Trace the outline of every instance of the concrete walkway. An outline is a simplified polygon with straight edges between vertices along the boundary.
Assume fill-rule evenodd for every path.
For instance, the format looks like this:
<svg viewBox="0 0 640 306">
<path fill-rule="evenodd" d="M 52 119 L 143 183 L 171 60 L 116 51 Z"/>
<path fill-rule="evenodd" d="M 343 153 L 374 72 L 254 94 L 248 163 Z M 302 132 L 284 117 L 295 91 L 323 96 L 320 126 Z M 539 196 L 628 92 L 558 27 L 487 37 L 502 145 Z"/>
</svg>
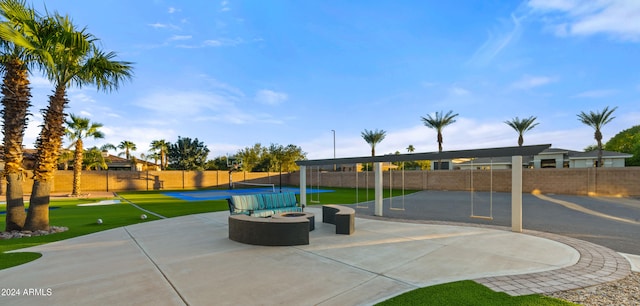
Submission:
<svg viewBox="0 0 640 306">
<path fill-rule="evenodd" d="M 495 229 L 441 224 L 427 224 L 356 218 L 356 231 L 353 236 L 335 235 L 335 226 L 321 223 L 321 210 L 313 207 L 306 209 L 316 214 L 316 230 L 310 233 L 310 245 L 291 247 L 268 247 L 245 245 L 228 239 L 227 212 L 209 213 L 155 221 L 106 231 L 22 250 L 42 253 L 43 257 L 31 263 L 0 271 L 0 288 L 19 290 L 21 296 L 0 296 L 0 305 L 88 305 L 93 304 L 148 305 L 369 305 L 416 288 L 458 280 L 475 279 L 492 288 L 514 294 L 522 294 L 526 288 L 546 288 L 561 276 L 568 284 L 577 283 L 580 276 L 597 281 L 614 280 L 628 275 L 630 267 L 625 258 L 603 247 L 555 235 L 547 236 L 543 233 L 519 234 Z M 536 282 L 548 282 L 543 286 L 535 287 Z"/>
</svg>

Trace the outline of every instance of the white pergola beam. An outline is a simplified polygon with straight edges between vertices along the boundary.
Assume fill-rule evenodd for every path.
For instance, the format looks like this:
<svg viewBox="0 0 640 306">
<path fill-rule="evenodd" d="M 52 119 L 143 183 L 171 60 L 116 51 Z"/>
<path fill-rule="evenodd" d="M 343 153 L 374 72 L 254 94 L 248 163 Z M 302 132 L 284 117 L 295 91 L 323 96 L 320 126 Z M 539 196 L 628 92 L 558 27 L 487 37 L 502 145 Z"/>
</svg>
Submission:
<svg viewBox="0 0 640 306">
<path fill-rule="evenodd" d="M 512 188 L 511 195 L 512 203 L 511 207 L 512 213 L 512 232 L 522 232 L 522 174 L 523 170 L 522 165 L 522 156 L 512 156 Z"/>
<path fill-rule="evenodd" d="M 375 192 L 375 209 L 374 214 L 377 216 L 383 216 L 383 182 L 382 163 L 377 161 L 374 165 L 374 170 L 375 176 L 374 175 Z"/>
</svg>

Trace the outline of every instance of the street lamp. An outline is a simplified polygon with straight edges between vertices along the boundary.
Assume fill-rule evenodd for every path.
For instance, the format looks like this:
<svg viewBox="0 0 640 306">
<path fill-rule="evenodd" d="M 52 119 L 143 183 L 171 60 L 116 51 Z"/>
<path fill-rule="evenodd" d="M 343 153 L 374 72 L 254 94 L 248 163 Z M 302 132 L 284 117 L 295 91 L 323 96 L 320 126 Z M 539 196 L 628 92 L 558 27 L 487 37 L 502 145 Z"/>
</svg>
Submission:
<svg viewBox="0 0 640 306">
<path fill-rule="evenodd" d="M 336 152 L 335 137 L 335 130 L 331 130 L 333 133 L 333 157 L 335 160 L 336 156 Z M 334 168 L 333 170 L 335 173 L 336 169 L 336 165 L 334 162 Z"/>
</svg>

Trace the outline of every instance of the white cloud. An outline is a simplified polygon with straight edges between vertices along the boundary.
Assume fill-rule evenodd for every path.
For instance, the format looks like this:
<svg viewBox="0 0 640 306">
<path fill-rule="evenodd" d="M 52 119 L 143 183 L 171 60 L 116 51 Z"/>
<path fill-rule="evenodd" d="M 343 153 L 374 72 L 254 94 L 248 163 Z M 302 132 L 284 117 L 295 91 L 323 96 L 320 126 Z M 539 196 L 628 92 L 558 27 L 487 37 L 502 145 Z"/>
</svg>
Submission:
<svg viewBox="0 0 640 306">
<path fill-rule="evenodd" d="M 29 77 L 29 81 L 32 88 L 40 88 L 51 89 L 53 88 L 53 84 L 47 79 L 41 76 L 36 75 L 32 75 L 30 76 Z"/>
<path fill-rule="evenodd" d="M 269 90 L 261 90 L 257 92 L 255 99 L 258 102 L 262 104 L 273 105 L 278 105 L 282 103 L 288 99 L 288 95 L 286 93 L 282 93 Z"/>
<path fill-rule="evenodd" d="M 169 7 L 168 9 L 168 13 L 171 14 L 175 13 L 180 11 L 181 10 L 174 7 Z"/>
<path fill-rule="evenodd" d="M 585 36 L 597 34 L 606 34 L 616 39 L 635 42 L 640 41 L 640 1 L 632 0 L 604 1 L 581 1 L 559 0 L 531 0 L 527 4 L 535 13 L 546 14 L 544 19 L 548 24 L 549 28 L 553 29 L 556 35 L 562 36 L 577 35 Z"/>
<path fill-rule="evenodd" d="M 149 26 L 156 29 L 169 29 L 178 30 L 181 28 L 177 26 L 172 24 L 167 24 L 161 23 L 157 22 L 159 23 L 148 24 L 148 26 Z"/>
<path fill-rule="evenodd" d="M 451 95 L 458 96 L 465 96 L 470 94 L 470 91 L 461 87 L 455 85 L 449 88 L 449 92 Z"/>
<path fill-rule="evenodd" d="M 236 46 L 244 43 L 245 41 L 240 38 L 233 39 L 225 38 L 215 39 L 206 40 L 199 44 L 186 45 L 186 44 L 177 45 L 176 47 L 190 49 L 200 48 L 207 47 L 217 47 Z"/>
<path fill-rule="evenodd" d="M 174 35 L 168 39 L 171 41 L 186 40 L 188 40 L 192 38 L 192 36 L 190 35 Z"/>
<path fill-rule="evenodd" d="M 201 114 L 206 111 L 224 110 L 233 106 L 232 101 L 215 93 L 203 92 L 158 91 L 135 101 L 134 104 L 140 107 L 145 108 L 151 111 L 164 114 L 174 118 L 177 116 L 193 116 Z"/>
<path fill-rule="evenodd" d="M 231 46 L 235 46 L 240 44 L 243 43 L 243 40 L 239 38 L 234 39 L 224 38 L 220 38 L 222 39 L 217 39 L 205 40 L 203 43 L 204 46 L 212 47 Z"/>
<path fill-rule="evenodd" d="M 525 75 L 519 80 L 513 83 L 512 83 L 511 87 L 515 89 L 526 90 L 531 89 L 551 83 L 556 81 L 555 78 L 546 76 L 535 76 Z"/>
<path fill-rule="evenodd" d="M 576 98 L 599 98 L 608 97 L 614 95 L 619 91 L 615 90 L 611 90 L 606 89 L 602 90 L 592 90 L 579 93 L 571 97 Z"/>
<path fill-rule="evenodd" d="M 503 22 L 502 28 L 497 30 L 491 31 L 488 34 L 488 38 L 475 52 L 469 61 L 469 64 L 476 65 L 485 65 L 489 63 L 509 45 L 518 39 L 522 31 L 520 21 L 521 19 L 512 14 L 511 17 L 510 22 Z"/>
<path fill-rule="evenodd" d="M 165 28 L 170 27 L 166 24 L 158 23 L 154 23 L 152 24 L 147 24 L 150 26 L 154 28 L 158 28 L 157 29 L 161 28 Z"/>
<path fill-rule="evenodd" d="M 93 97 L 83 92 L 74 90 L 74 91 L 69 94 L 69 101 L 75 104 L 82 103 L 95 103 L 96 101 Z"/>
<path fill-rule="evenodd" d="M 229 11 L 232 9 L 229 6 L 229 1 L 223 0 L 225 1 L 221 1 L 220 4 L 221 8 L 220 11 L 225 12 Z"/>
</svg>

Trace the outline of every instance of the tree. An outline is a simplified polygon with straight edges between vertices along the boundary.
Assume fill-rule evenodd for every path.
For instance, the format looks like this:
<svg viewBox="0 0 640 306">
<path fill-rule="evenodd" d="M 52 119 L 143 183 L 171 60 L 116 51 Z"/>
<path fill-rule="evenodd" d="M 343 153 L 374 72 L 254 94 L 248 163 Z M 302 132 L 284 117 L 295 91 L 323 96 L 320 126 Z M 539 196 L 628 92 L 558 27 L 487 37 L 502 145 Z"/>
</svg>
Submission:
<svg viewBox="0 0 640 306">
<path fill-rule="evenodd" d="M 626 166 L 640 166 L 640 125 L 637 125 L 622 131 L 617 134 L 604 144 L 604 149 L 606 150 L 620 152 L 624 153 L 633 154 L 633 157 L 626 159 Z"/>
<path fill-rule="evenodd" d="M 74 169 L 73 182 L 72 195 L 77 196 L 80 194 L 81 182 L 81 175 L 83 164 L 83 155 L 84 151 L 83 144 L 83 139 L 90 138 L 104 138 L 104 134 L 98 129 L 104 126 L 100 123 L 91 123 L 89 119 L 70 114 L 70 120 L 66 121 L 67 128 L 65 129 L 65 133 L 73 144 L 74 150 Z"/>
<path fill-rule="evenodd" d="M 253 171 L 268 171 L 268 169 L 263 167 L 264 164 L 263 160 L 267 154 L 267 148 L 262 146 L 260 143 L 255 143 L 253 147 L 247 147 L 238 151 L 236 155 L 237 157 L 242 159 L 243 165 L 243 169 L 250 172 Z"/>
<path fill-rule="evenodd" d="M 169 144 L 168 156 L 171 168 L 183 170 L 196 170 L 200 171 L 204 170 L 209 150 L 205 144 L 196 138 L 192 140 L 191 138 L 185 137 L 178 137 L 178 141 L 174 144 Z"/>
<path fill-rule="evenodd" d="M 415 151 L 415 147 L 412 145 L 410 145 L 406 148 L 408 153 L 413 153 Z"/>
<path fill-rule="evenodd" d="M 24 137 L 24 133 L 28 120 L 27 116 L 30 105 L 30 84 L 28 77 L 30 62 L 34 59 L 28 49 L 22 47 L 5 39 L 9 35 L 22 39 L 34 39 L 28 33 L 33 31 L 32 27 L 37 27 L 37 17 L 34 10 L 25 6 L 24 2 L 12 1 L 1 1 L 0 6 L 0 14 L 4 19 L 0 25 L 3 38 L 0 42 L 0 58 L 1 68 L 4 73 L 3 82 L 1 87 L 3 108 L 2 113 L 4 141 L 4 169 L 3 173 L 7 183 L 5 227 L 5 231 L 21 230 L 24 225 L 26 215 L 24 207 L 22 181 L 25 171 L 23 167 L 23 155 L 22 145 Z"/>
<path fill-rule="evenodd" d="M 589 145 L 583 149 L 584 152 L 588 152 L 597 151 L 598 149 L 598 148 L 596 144 L 592 144 L 590 145 Z"/>
<path fill-rule="evenodd" d="M 228 170 L 227 161 L 227 157 L 225 156 L 219 156 L 212 160 L 208 160 L 205 165 L 205 170 Z"/>
<path fill-rule="evenodd" d="M 136 144 L 130 141 L 126 140 L 123 140 L 117 147 L 118 149 L 125 150 L 117 155 L 120 156 L 124 155 L 127 160 L 131 160 L 131 151 L 135 151 L 138 149 L 137 148 Z"/>
<path fill-rule="evenodd" d="M 150 145 L 152 151 L 159 154 L 160 156 L 160 164 L 161 170 L 167 169 L 166 168 L 168 163 L 167 158 L 167 153 L 170 143 L 163 139 L 159 139 L 161 140 L 153 140 Z"/>
<path fill-rule="evenodd" d="M 74 152 L 68 149 L 63 149 L 60 153 L 58 160 L 58 169 L 62 168 L 62 170 L 68 170 L 69 166 L 69 162 L 73 160 L 74 158 Z"/>
<path fill-rule="evenodd" d="M 49 214 L 50 192 L 64 133 L 64 109 L 68 103 L 67 94 L 67 88 L 73 86 L 95 85 L 97 89 L 108 92 L 116 89 L 126 80 L 130 79 L 132 75 L 132 63 L 114 60 L 117 55 L 113 52 L 106 53 L 98 48 L 96 38 L 85 29 L 79 30 L 71 21 L 69 16 L 63 16 L 55 13 L 41 20 L 51 35 L 46 37 L 44 45 L 47 46 L 47 55 L 50 60 L 43 63 L 41 68 L 55 88 L 53 94 L 49 96 L 49 104 L 43 112 L 44 123 L 36 142 L 37 153 L 34 169 L 34 182 L 31 195 L 29 209 L 24 228 L 30 230 L 47 230 L 49 226 Z"/>
<path fill-rule="evenodd" d="M 365 129 L 361 134 L 361 135 L 366 142 L 371 146 L 371 152 L 372 156 L 375 156 L 375 146 L 381 142 L 383 141 L 386 136 L 386 131 L 382 130 L 368 131 L 370 130 Z"/>
<path fill-rule="evenodd" d="M 442 152 L 442 145 L 443 141 L 442 130 L 447 126 L 457 121 L 454 118 L 458 116 L 458 113 L 454 114 L 451 110 L 445 114 L 442 112 L 436 112 L 434 118 L 429 114 L 425 117 L 421 117 L 422 121 L 423 121 L 424 125 L 437 131 L 437 136 L 438 148 L 439 152 Z"/>
<path fill-rule="evenodd" d="M 514 129 L 519 134 L 518 141 L 518 146 L 522 146 L 524 141 L 523 136 L 524 133 L 532 129 L 540 123 L 533 123 L 537 118 L 533 116 L 532 117 L 520 119 L 517 117 L 509 121 L 503 121 L 508 125 Z"/>
<path fill-rule="evenodd" d="M 108 169 L 107 161 L 102 153 L 104 151 L 94 146 L 86 151 L 83 155 L 83 165 L 86 170 L 91 170 Z"/>
<path fill-rule="evenodd" d="M 600 112 L 595 112 L 591 111 L 588 113 L 582 112 L 576 116 L 578 116 L 578 120 L 587 125 L 595 129 L 594 137 L 597 142 L 598 150 L 597 167 L 602 167 L 602 152 L 603 148 L 602 141 L 602 135 L 601 131 L 602 127 L 611 121 L 615 118 L 611 116 L 617 107 L 611 109 L 607 106 Z"/>
<path fill-rule="evenodd" d="M 296 160 L 301 160 L 306 159 L 306 153 L 304 153 L 300 147 L 291 144 L 286 147 L 278 144 L 271 144 L 267 152 L 266 151 L 267 155 L 261 159 L 270 161 L 270 165 L 267 171 L 277 172 L 278 171 L 289 172 L 294 171 L 300 169 L 295 163 Z"/>
<path fill-rule="evenodd" d="M 110 143 L 103 144 L 100 148 L 101 151 L 106 152 L 110 150 L 117 150 L 117 147 L 114 145 Z"/>
</svg>

